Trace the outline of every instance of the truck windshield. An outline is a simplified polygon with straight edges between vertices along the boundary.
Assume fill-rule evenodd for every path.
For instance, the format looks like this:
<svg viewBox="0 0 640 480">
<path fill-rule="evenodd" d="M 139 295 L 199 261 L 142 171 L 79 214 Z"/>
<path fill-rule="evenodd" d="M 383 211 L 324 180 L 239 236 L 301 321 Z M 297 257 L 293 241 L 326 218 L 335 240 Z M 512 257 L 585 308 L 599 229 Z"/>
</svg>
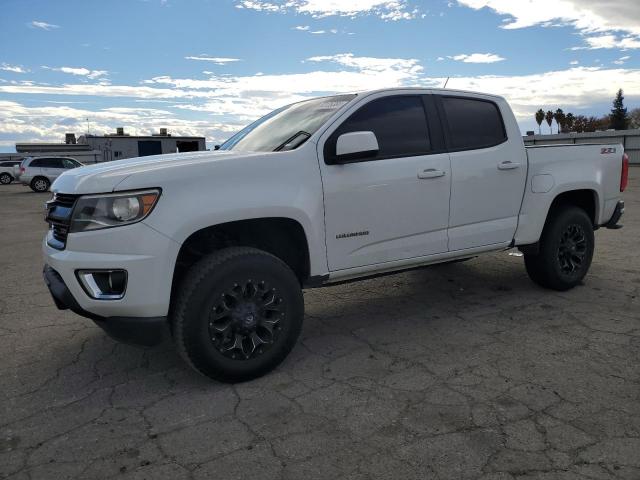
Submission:
<svg viewBox="0 0 640 480">
<path fill-rule="evenodd" d="M 319 98 L 295 103 L 276 110 L 259 119 L 243 129 L 221 145 L 219 150 L 271 152 L 275 151 L 292 150 L 303 144 L 331 115 L 357 96 L 352 94 Z"/>
</svg>

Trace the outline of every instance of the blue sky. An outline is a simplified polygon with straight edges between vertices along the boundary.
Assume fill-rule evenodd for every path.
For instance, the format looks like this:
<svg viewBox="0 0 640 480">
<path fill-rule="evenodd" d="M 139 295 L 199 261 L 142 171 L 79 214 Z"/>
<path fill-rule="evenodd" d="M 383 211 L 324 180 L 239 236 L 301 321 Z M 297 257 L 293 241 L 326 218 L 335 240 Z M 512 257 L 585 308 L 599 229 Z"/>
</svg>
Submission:
<svg viewBox="0 0 640 480">
<path fill-rule="evenodd" d="M 624 88 L 629 108 L 640 107 L 640 3 L 635 0 L 431 0 L 127 0 L 98 1 L 2 0 L 0 35 L 0 151 L 12 151 L 16 141 L 62 141 L 65 132 L 84 133 L 88 129 L 98 135 L 122 126 L 130 133 L 147 134 L 166 126 L 172 133 L 205 135 L 210 145 L 224 139 L 250 121 L 278 106 L 315 95 L 394 86 L 440 86 L 449 75 L 449 87 L 485 91 L 506 96 L 513 106 L 523 131 L 534 128 L 533 113 L 540 108 L 599 115 L 607 113 L 617 88 Z"/>
</svg>

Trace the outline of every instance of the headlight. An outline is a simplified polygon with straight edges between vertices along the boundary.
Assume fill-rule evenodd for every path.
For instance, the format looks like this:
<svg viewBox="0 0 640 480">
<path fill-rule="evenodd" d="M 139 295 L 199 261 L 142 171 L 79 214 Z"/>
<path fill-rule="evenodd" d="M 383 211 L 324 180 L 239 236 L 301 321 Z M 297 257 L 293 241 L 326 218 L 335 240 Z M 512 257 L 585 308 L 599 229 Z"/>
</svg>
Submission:
<svg viewBox="0 0 640 480">
<path fill-rule="evenodd" d="M 152 211 L 160 195 L 160 189 L 151 189 L 142 191 L 91 195 L 83 196 L 78 199 L 74 209 L 71 223 L 70 232 L 81 232 L 131 224 L 142 220 Z"/>
</svg>

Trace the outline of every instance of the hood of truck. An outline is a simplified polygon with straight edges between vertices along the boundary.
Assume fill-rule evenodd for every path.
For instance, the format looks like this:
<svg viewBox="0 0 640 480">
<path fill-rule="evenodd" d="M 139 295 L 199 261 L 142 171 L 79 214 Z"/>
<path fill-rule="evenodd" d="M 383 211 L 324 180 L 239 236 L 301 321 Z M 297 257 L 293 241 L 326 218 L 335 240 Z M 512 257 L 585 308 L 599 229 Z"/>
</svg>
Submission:
<svg viewBox="0 0 640 480">
<path fill-rule="evenodd" d="M 210 166 L 215 164 L 265 154 L 255 153 L 223 151 L 202 151 L 200 152 L 168 154 L 134 158 L 106 162 L 85 166 L 67 171 L 56 179 L 50 189 L 54 192 L 78 194 L 104 193 L 119 190 L 118 186 L 126 180 L 127 188 L 134 184 L 139 184 L 143 188 L 163 185 L 145 185 L 145 178 L 168 178 L 183 176 L 188 172 L 194 173 L 203 167 Z"/>
</svg>

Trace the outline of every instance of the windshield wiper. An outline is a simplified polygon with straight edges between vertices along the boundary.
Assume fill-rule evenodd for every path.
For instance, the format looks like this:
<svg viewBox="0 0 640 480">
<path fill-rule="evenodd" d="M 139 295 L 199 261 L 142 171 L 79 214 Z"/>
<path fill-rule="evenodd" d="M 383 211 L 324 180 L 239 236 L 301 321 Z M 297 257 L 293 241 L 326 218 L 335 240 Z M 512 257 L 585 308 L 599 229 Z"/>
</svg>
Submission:
<svg viewBox="0 0 640 480">
<path fill-rule="evenodd" d="M 292 150 L 298 147 L 306 141 L 311 135 L 310 133 L 303 131 L 299 131 L 284 142 L 274 149 L 274 151 L 287 151 Z"/>
</svg>

